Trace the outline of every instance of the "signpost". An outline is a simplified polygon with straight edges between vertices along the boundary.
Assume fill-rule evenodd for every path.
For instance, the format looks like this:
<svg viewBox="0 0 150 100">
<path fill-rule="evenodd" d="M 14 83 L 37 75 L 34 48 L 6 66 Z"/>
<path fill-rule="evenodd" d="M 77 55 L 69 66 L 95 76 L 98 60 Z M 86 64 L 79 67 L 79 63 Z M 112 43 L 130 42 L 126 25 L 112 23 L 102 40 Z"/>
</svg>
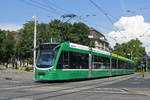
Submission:
<svg viewBox="0 0 150 100">
<path fill-rule="evenodd" d="M 145 64 L 142 64 L 142 75 L 144 78 L 145 68 Z"/>
</svg>

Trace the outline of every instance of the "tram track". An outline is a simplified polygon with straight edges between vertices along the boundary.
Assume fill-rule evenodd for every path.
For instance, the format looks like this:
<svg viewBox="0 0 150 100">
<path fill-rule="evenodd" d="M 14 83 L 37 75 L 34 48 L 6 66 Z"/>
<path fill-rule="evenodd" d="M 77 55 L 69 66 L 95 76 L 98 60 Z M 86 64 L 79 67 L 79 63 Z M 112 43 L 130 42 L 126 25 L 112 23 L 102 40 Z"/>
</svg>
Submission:
<svg viewBox="0 0 150 100">
<path fill-rule="evenodd" d="M 129 77 L 129 75 L 126 75 L 126 77 L 120 77 L 111 79 L 111 77 L 109 80 L 105 79 L 106 80 L 102 79 L 102 81 L 96 81 L 95 83 L 95 79 L 94 81 L 93 79 L 94 83 L 90 81 L 89 80 L 90 84 L 85 84 L 83 85 L 81 81 L 81 83 L 82 85 L 70 87 L 68 88 L 65 87 L 57 90 L 55 90 L 44 92 L 43 91 L 41 92 L 36 93 L 28 94 L 17 96 L 11 97 L 4 100 L 11 100 L 15 98 L 20 98 L 31 97 L 38 96 L 43 95 L 41 96 L 46 95 L 45 97 L 39 98 L 35 100 L 42 100 L 50 98 L 58 97 L 64 95 L 68 95 L 70 94 L 79 92 L 88 90 L 90 89 L 99 87 L 105 85 L 110 84 L 124 80 L 128 79 L 132 77 L 134 77 L 134 75 L 133 75 Z M 73 85 L 76 83 L 72 82 L 72 83 L 68 85 Z M 31 87 L 30 90 L 34 88 L 37 88 L 35 87 Z M 51 86 L 56 86 L 56 83 L 55 85 L 50 85 Z M 65 84 L 62 84 L 62 88 L 63 86 Z M 30 87 L 26 88 L 26 91 L 28 88 Z M 57 84 L 59 87 L 60 85 Z M 46 86 L 50 86 L 48 85 L 46 85 Z"/>
<path fill-rule="evenodd" d="M 39 87 L 50 86 L 54 86 L 65 83 L 69 83 L 72 81 L 57 81 L 53 82 L 55 81 L 51 81 L 41 82 L 43 81 L 39 82 L 33 81 L 33 83 L 28 83 L 25 81 L 26 82 L 16 83 L 14 83 L 18 85 L 13 86 L 13 85 L 10 87 L 1 87 L 2 90 L 9 90 L 22 89 L 34 88 Z M 71 82 L 74 83 L 81 82 L 82 81 L 83 82 L 88 81 L 88 82 L 91 80 L 85 80 L 81 81 L 83 80 L 79 81 L 78 80 L 76 81 Z M 104 78 L 107 79 L 109 78 Z M 51 82 L 53 83 L 50 83 Z"/>
<path fill-rule="evenodd" d="M 59 84 L 62 84 L 60 83 L 53 83 L 49 84 L 47 83 L 41 84 L 43 83 L 37 83 L 39 84 L 27 85 L 17 85 L 12 87 L 4 88 L 0 88 L 3 90 L 7 90 L 5 91 L 9 90 L 13 90 L 22 89 L 34 88 L 48 86 L 55 86 Z"/>
<path fill-rule="evenodd" d="M 70 83 L 71 81 L 66 81 L 66 82 L 63 81 L 61 82 L 61 81 L 59 81 L 58 82 L 56 81 L 56 82 L 52 82 L 52 83 L 50 83 L 51 81 L 47 81 L 47 82 L 40 82 L 40 83 L 37 83 L 35 82 L 35 84 L 32 85 L 22 85 L 22 83 L 18 83 L 19 85 L 13 86 L 13 87 L 8 87 L 8 88 L 5 88 L 5 87 L 3 88 L 1 87 L 1 89 L 5 90 L 28 89 L 28 88 L 44 87 L 44 86 L 56 86 L 56 85 L 60 85 L 61 84 L 63 85 L 64 83 Z M 82 82 L 88 81 L 88 82 L 92 80 L 84 80 Z M 73 83 L 81 82 L 81 81 L 72 82 Z M 104 79 L 108 79 L 109 77 Z M 96 79 L 95 81 L 97 81 Z M 115 77 L 114 77 L 115 78 Z M 101 80 L 102 80 L 102 79 Z M 21 85 L 20 85 L 21 84 Z"/>
</svg>

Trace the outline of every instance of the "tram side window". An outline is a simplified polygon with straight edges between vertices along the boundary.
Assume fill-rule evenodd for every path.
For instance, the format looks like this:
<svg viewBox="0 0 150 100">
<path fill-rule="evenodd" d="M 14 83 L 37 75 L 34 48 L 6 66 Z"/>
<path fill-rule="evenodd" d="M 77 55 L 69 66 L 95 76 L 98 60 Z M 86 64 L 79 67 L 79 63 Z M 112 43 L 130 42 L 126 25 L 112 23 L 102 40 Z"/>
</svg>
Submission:
<svg viewBox="0 0 150 100">
<path fill-rule="evenodd" d="M 93 64 L 93 69 L 100 69 L 101 67 L 102 65 L 103 67 L 103 62 L 102 61 L 103 59 L 99 56 L 94 55 L 92 56 L 93 60 L 92 62 Z"/>
<path fill-rule="evenodd" d="M 124 62 L 124 69 L 127 69 L 127 62 Z"/>
<path fill-rule="evenodd" d="M 81 69 L 77 67 L 81 67 L 79 66 L 80 64 L 80 59 L 79 54 L 78 54 L 74 52 L 70 52 L 70 59 L 71 57 L 70 62 L 70 69 Z"/>
<path fill-rule="evenodd" d="M 134 69 L 134 64 L 133 63 L 129 63 L 129 69 Z"/>
<path fill-rule="evenodd" d="M 69 68 L 69 52 L 65 51 L 62 51 L 62 52 L 59 59 L 57 66 L 57 69 L 65 69 Z"/>
<path fill-rule="evenodd" d="M 81 57 L 81 61 L 82 69 L 89 69 L 89 55 L 87 54 L 82 54 Z"/>
<path fill-rule="evenodd" d="M 130 63 L 127 62 L 126 65 L 126 69 L 129 69 L 130 67 Z"/>
<path fill-rule="evenodd" d="M 117 69 L 117 60 L 116 59 L 112 59 L 112 69 Z"/>
<path fill-rule="evenodd" d="M 58 69 L 62 69 L 63 68 L 62 64 L 63 66 L 63 52 L 62 52 L 59 58 L 58 63 L 56 68 Z"/>
<path fill-rule="evenodd" d="M 128 63 L 126 61 L 124 64 L 124 69 L 127 69 Z"/>
<path fill-rule="evenodd" d="M 88 54 L 86 54 L 74 52 L 62 51 L 64 52 L 62 52 L 57 65 L 57 69 L 88 69 L 88 57 L 89 59 Z"/>
<path fill-rule="evenodd" d="M 131 64 L 131 69 L 134 69 L 135 67 L 134 63 Z"/>
<path fill-rule="evenodd" d="M 103 57 L 94 55 L 93 58 L 93 68 L 96 69 L 109 69 L 110 67 L 110 59 L 108 58 Z"/>
<path fill-rule="evenodd" d="M 127 63 L 126 69 L 129 69 L 130 65 L 130 63 Z"/>
<path fill-rule="evenodd" d="M 121 69 L 125 69 L 125 62 L 124 61 L 120 61 L 122 62 Z"/>
<path fill-rule="evenodd" d="M 75 52 L 70 52 L 70 61 L 69 59 L 70 63 L 69 61 L 70 65 L 70 69 L 88 69 L 88 57 L 89 59 L 88 54 L 79 53 Z"/>
<path fill-rule="evenodd" d="M 108 58 L 104 58 L 103 56 L 104 60 L 104 63 L 105 69 L 110 69 L 110 59 Z"/>
<path fill-rule="evenodd" d="M 130 69 L 131 64 L 129 62 L 128 65 L 128 69 Z"/>
<path fill-rule="evenodd" d="M 133 69 L 134 67 L 135 66 L 131 63 L 128 63 L 127 69 Z"/>
<path fill-rule="evenodd" d="M 123 65 L 122 61 L 118 60 L 118 69 L 122 69 L 122 63 Z"/>
<path fill-rule="evenodd" d="M 121 61 L 122 65 L 121 63 L 121 69 L 125 69 L 125 62 L 123 61 Z"/>
<path fill-rule="evenodd" d="M 127 67 L 126 62 L 118 60 L 118 69 L 126 69 L 126 65 Z"/>
<path fill-rule="evenodd" d="M 65 51 L 63 51 L 63 69 L 68 69 L 69 67 L 69 52 Z"/>
</svg>

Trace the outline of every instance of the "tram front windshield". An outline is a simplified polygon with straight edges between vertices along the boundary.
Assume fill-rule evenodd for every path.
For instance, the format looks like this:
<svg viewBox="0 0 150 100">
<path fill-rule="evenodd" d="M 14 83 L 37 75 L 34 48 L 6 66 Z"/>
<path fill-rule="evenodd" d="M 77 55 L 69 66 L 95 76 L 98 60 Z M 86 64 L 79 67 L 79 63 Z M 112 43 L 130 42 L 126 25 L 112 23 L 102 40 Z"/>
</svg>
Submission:
<svg viewBox="0 0 150 100">
<path fill-rule="evenodd" d="M 55 51 L 51 49 L 43 49 L 39 50 L 39 51 L 37 59 L 37 64 L 36 62 L 37 67 L 42 68 L 48 68 L 53 66 L 56 58 L 56 51 Z"/>
</svg>

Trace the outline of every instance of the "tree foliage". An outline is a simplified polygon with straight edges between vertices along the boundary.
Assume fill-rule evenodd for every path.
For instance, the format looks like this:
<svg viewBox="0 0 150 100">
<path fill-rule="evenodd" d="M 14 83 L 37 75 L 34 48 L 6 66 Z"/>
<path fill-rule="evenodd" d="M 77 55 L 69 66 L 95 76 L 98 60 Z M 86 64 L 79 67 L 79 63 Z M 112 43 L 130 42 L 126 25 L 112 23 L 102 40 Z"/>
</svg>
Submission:
<svg viewBox="0 0 150 100">
<path fill-rule="evenodd" d="M 33 36 L 34 30 L 34 22 L 30 21 L 28 23 L 24 24 L 23 28 L 19 31 L 19 37 L 17 42 L 17 46 L 16 46 L 18 54 L 17 54 L 19 57 L 19 59 L 26 60 L 28 58 L 32 57 L 33 44 L 33 40 L 34 34 Z"/>
<path fill-rule="evenodd" d="M 4 31 L 0 30 L 0 63 L 7 63 L 8 64 L 11 60 L 14 54 L 15 50 L 15 42 L 14 38 L 12 34 L 12 32 L 8 31 Z"/>
<path fill-rule="evenodd" d="M 131 59 L 135 62 L 136 66 L 140 66 L 146 54 L 145 48 L 143 47 L 142 46 L 142 42 L 140 40 L 136 39 L 134 40 L 132 40 L 126 43 L 120 44 L 117 43 L 114 47 L 113 53 L 115 53 L 124 57 Z"/>
<path fill-rule="evenodd" d="M 89 41 L 90 41 L 88 37 L 90 33 L 88 26 L 87 26 L 83 23 L 79 23 L 81 22 L 77 23 L 74 23 L 72 28 L 70 30 L 70 34 L 69 32 L 68 37 L 70 40 L 72 42 L 84 45 L 88 45 L 87 46 L 89 45 Z"/>
<path fill-rule="evenodd" d="M 2 49 L 3 41 L 5 36 L 5 32 L 1 30 L 0 31 L 0 63 L 1 63 L 3 59 L 2 56 L 3 58 L 3 53 Z"/>
</svg>

